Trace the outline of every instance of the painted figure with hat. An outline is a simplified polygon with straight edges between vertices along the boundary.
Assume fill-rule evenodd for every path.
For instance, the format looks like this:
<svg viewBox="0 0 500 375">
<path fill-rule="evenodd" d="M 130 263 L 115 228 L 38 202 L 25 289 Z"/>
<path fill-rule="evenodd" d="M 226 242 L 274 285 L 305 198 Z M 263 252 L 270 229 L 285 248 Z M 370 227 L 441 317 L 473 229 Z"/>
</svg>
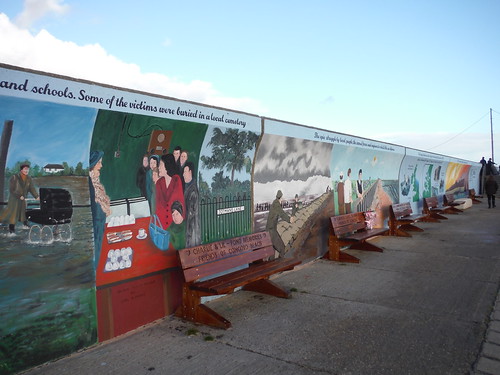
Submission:
<svg viewBox="0 0 500 375">
<path fill-rule="evenodd" d="M 27 163 L 20 166 L 20 171 L 9 179 L 9 193 L 10 193 L 6 209 L 0 214 L 0 221 L 4 222 L 9 224 L 9 234 L 14 235 L 15 233 L 15 225 L 18 221 L 22 222 L 25 226 L 28 226 L 26 215 L 26 200 L 28 193 L 31 193 L 35 199 L 39 200 L 39 196 L 32 179 L 28 174 L 30 167 Z"/>
<path fill-rule="evenodd" d="M 282 190 L 278 190 L 276 197 L 271 206 L 268 216 L 267 220 L 266 229 L 270 234 L 274 249 L 279 252 L 279 257 L 283 257 L 285 253 L 285 245 L 280 235 L 277 230 L 278 222 L 280 218 L 285 221 L 289 223 L 293 223 L 295 219 L 294 217 L 287 214 L 283 209 L 281 205 L 281 201 L 283 196 Z"/>
<path fill-rule="evenodd" d="M 93 264 L 98 265 L 101 249 L 102 241 L 105 229 L 106 217 L 111 214 L 110 203 L 110 199 L 106 193 L 104 187 L 100 181 L 100 173 L 102 166 L 102 159 L 104 155 L 103 151 L 94 150 L 96 151 L 91 151 L 89 161 L 89 183 L 90 201 L 93 220 L 95 256 Z"/>
</svg>

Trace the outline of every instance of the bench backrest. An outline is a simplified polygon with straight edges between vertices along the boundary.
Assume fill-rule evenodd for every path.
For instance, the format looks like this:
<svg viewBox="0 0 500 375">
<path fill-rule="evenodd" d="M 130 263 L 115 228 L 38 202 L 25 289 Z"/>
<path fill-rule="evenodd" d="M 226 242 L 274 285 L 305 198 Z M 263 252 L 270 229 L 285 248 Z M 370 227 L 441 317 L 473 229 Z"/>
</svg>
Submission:
<svg viewBox="0 0 500 375">
<path fill-rule="evenodd" d="M 439 205 L 439 201 L 438 203 L 437 197 L 433 196 L 434 197 L 424 198 L 424 205 L 428 208 L 437 208 Z"/>
<path fill-rule="evenodd" d="M 260 232 L 253 234 L 206 244 L 184 249 L 178 251 L 178 256 L 184 275 L 186 282 L 190 282 L 195 281 L 201 278 L 208 278 L 214 275 L 234 268 L 243 266 L 259 260 L 267 259 L 274 254 L 271 238 L 268 232 Z"/>
<path fill-rule="evenodd" d="M 454 200 L 454 195 L 452 194 L 445 194 L 443 197 L 443 204 L 446 205 L 451 204 Z"/>
<path fill-rule="evenodd" d="M 391 215 L 396 218 L 412 215 L 413 211 L 412 212 L 411 204 L 408 202 L 404 202 L 406 203 L 402 203 L 392 204 L 390 207 Z"/>
<path fill-rule="evenodd" d="M 354 232 L 358 230 L 365 229 L 366 225 L 365 218 L 363 212 L 359 212 L 357 213 L 353 213 L 335 216 L 330 218 L 332 226 L 334 233 L 338 237 L 348 233 Z"/>
</svg>

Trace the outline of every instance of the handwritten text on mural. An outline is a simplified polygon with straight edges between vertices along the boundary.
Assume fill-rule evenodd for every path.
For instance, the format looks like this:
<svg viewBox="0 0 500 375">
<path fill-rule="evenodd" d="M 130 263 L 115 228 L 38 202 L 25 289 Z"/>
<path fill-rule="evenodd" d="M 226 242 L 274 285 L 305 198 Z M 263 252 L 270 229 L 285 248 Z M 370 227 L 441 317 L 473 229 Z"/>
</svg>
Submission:
<svg viewBox="0 0 500 375">
<path fill-rule="evenodd" d="M 93 94 L 88 92 L 84 89 L 73 91 L 68 86 L 64 87 L 55 87 L 49 83 L 39 84 L 30 84 L 29 79 L 17 82 L 9 81 L 0 81 L 0 89 L 6 89 L 14 91 L 28 92 L 38 95 L 73 100 L 101 106 L 104 106 L 109 109 L 131 109 L 147 113 L 155 113 L 193 119 L 202 120 L 225 124 L 228 126 L 233 125 L 245 128 L 247 124 L 246 121 L 239 118 L 230 118 L 223 114 L 211 112 L 206 107 L 206 113 L 200 109 L 192 110 L 179 107 L 181 106 L 171 107 L 148 103 L 146 100 L 128 99 L 123 96 L 116 95 L 104 96 Z"/>
</svg>

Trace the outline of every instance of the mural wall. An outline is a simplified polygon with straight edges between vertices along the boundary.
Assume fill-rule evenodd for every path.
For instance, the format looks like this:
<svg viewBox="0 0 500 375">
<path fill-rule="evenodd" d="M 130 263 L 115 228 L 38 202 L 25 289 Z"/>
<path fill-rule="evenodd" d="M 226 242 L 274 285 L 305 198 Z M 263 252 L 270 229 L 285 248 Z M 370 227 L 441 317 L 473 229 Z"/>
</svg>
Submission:
<svg viewBox="0 0 500 375">
<path fill-rule="evenodd" d="M 389 204 L 409 200 L 417 211 L 423 197 L 451 192 L 463 196 L 470 187 L 478 190 L 479 164 L 351 136 L 217 108 L 0 65 L 0 122 L 2 126 L 0 145 L 0 374 L 10 374 L 62 356 L 111 338 L 173 313 L 180 302 L 183 278 L 178 269 L 177 249 L 261 231 L 270 231 L 277 257 L 294 257 L 306 262 L 326 253 L 330 216 L 359 211 L 374 211 L 378 226 L 386 226 Z"/>
</svg>

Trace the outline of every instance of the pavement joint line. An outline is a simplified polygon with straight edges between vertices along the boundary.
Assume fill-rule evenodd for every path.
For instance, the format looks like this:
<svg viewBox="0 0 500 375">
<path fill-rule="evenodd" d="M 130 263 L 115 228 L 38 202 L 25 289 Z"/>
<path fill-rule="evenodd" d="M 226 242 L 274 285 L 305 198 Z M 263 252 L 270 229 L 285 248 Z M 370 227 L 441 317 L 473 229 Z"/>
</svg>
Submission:
<svg viewBox="0 0 500 375">
<path fill-rule="evenodd" d="M 307 366 L 302 364 L 281 358 L 271 356 L 264 353 L 230 344 L 231 343 L 220 341 L 223 344 L 232 348 L 255 354 L 281 362 L 287 363 L 301 368 L 317 372 L 322 372 L 326 374 L 334 375 L 338 374 L 336 372 L 332 372 L 326 369 L 311 366 Z"/>
<path fill-rule="evenodd" d="M 408 270 L 404 269 L 394 270 L 376 267 L 372 267 L 359 264 L 359 268 L 381 271 L 396 273 L 400 273 L 409 274 L 409 273 L 416 274 L 423 274 L 446 275 L 454 274 L 450 272 L 442 272 L 438 271 L 436 272 L 429 270 Z M 465 279 L 473 281 L 482 282 L 490 284 L 496 284 L 496 282 L 491 280 L 477 279 L 473 277 L 469 278 L 461 276 L 460 277 L 456 277 L 460 279 Z M 338 263 L 339 266 L 351 265 L 348 263 Z M 352 267 L 356 267 L 356 265 L 352 265 Z"/>
<path fill-rule="evenodd" d="M 431 317 L 450 318 L 459 323 L 468 324 L 483 324 L 483 321 L 469 320 L 458 319 L 454 314 L 450 313 L 443 313 L 441 314 L 437 313 L 433 313 L 428 310 L 418 310 L 415 308 L 411 308 L 407 309 L 395 306 L 385 305 L 381 304 L 377 304 L 359 300 L 343 298 L 344 297 L 333 296 L 321 294 L 316 293 L 303 290 L 299 290 L 297 293 L 339 300 L 345 302 L 357 303 L 365 305 L 381 307 L 385 308 L 399 311 L 419 313 L 419 314 L 424 313 Z"/>
</svg>

